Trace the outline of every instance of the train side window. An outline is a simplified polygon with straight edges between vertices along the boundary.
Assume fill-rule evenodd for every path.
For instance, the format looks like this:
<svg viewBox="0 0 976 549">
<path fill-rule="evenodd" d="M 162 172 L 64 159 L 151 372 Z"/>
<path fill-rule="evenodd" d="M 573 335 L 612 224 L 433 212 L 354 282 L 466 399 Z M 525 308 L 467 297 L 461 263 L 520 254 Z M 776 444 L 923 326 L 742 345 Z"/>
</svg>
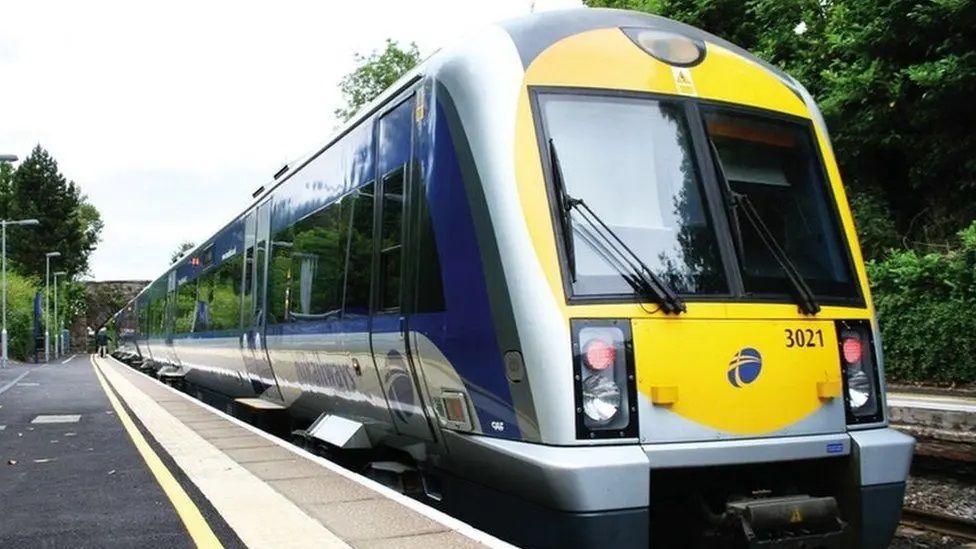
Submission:
<svg viewBox="0 0 976 549">
<path fill-rule="evenodd" d="M 193 316 L 193 332 L 196 333 L 206 332 L 211 330 L 212 318 L 211 305 L 213 298 L 213 286 L 215 271 L 211 271 L 199 277 L 197 284 L 197 288 L 195 304 Z"/>
<path fill-rule="evenodd" d="M 344 316 L 365 316 L 369 314 L 371 264 L 373 249 L 373 239 L 374 183 L 369 183 L 353 193 L 347 200 L 351 199 L 351 205 L 348 209 L 349 221 L 348 245 L 346 255 L 344 309 Z"/>
<path fill-rule="evenodd" d="M 249 246 L 246 250 L 242 267 L 241 314 L 241 327 L 247 327 L 252 325 L 254 320 L 253 289 L 253 278 L 254 248 Z"/>
<path fill-rule="evenodd" d="M 239 310 L 242 262 L 243 257 L 240 253 L 230 258 L 225 260 L 217 267 L 214 276 L 212 297 L 210 301 L 211 319 L 211 330 L 231 330 L 237 328 L 239 320 Z"/>
<path fill-rule="evenodd" d="M 174 333 L 179 334 L 187 333 L 191 332 L 193 317 L 194 313 L 197 289 L 197 285 L 195 280 L 191 281 L 186 281 L 177 288 L 174 315 Z"/>
<path fill-rule="evenodd" d="M 400 306 L 401 257 L 402 245 L 402 222 L 404 206 L 404 188 L 405 170 L 401 167 L 384 177 L 383 184 L 382 216 L 381 223 L 379 297 L 378 310 L 385 311 L 397 311 Z"/>
<path fill-rule="evenodd" d="M 293 227 L 288 246 L 287 278 L 288 283 L 284 298 L 286 302 L 286 314 L 288 321 L 307 321 L 328 319 L 338 316 L 341 311 L 342 285 L 345 259 L 346 225 L 343 220 L 349 199 L 340 199 L 296 223 Z M 285 270 L 286 266 L 281 262 L 280 269 Z M 275 296 L 280 300 L 283 296 Z"/>
<path fill-rule="evenodd" d="M 267 324 L 272 325 L 292 320 L 288 313 L 292 299 L 290 288 L 293 274 L 292 269 L 292 249 L 294 245 L 294 231 L 292 227 L 288 227 L 273 234 L 270 245 L 271 253 L 268 269 L 268 278 L 267 297 L 268 313 Z"/>
</svg>

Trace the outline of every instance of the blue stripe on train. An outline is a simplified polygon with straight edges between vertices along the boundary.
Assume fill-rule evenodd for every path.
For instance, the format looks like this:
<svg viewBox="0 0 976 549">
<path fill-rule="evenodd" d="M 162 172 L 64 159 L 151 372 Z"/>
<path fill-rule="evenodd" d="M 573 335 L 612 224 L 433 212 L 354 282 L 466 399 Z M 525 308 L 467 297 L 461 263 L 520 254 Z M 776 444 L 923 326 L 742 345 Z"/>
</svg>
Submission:
<svg viewBox="0 0 976 549">
<path fill-rule="evenodd" d="M 484 432 L 500 437 L 519 439 L 520 434 L 493 322 L 483 263 L 458 158 L 443 109 L 438 103 L 432 131 L 419 131 L 417 155 L 427 182 L 426 193 L 441 268 L 446 311 L 411 315 L 409 329 L 421 333 L 441 351 L 458 373 L 469 393 Z M 364 330 L 363 319 L 327 320 L 273 325 L 267 327 L 267 336 L 308 335 Z M 183 334 L 174 337 L 197 339 L 235 335 L 239 332 L 226 331 L 213 333 Z M 379 331 L 398 330 L 397 324 L 380 323 L 373 328 Z M 435 396 L 439 388 L 432 387 Z"/>
<path fill-rule="evenodd" d="M 484 432 L 508 438 L 520 438 L 519 431 L 495 330 L 480 249 L 457 154 L 444 111 L 438 101 L 433 132 L 421 136 L 419 153 L 427 183 L 426 193 L 442 271 L 444 295 L 447 308 L 446 313 L 422 314 L 411 318 L 411 329 L 424 333 L 445 355 L 461 377 L 470 394 Z"/>
</svg>

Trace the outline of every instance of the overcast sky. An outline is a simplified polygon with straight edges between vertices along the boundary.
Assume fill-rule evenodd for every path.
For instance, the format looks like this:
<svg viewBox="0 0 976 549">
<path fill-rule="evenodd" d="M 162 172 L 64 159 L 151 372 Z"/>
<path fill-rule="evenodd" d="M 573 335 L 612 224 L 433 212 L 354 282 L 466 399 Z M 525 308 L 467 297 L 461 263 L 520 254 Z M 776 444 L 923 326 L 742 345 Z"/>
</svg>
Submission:
<svg viewBox="0 0 976 549">
<path fill-rule="evenodd" d="M 174 0 L 150 3 L 127 0 L 45 1 L 0 0 L 0 153 L 25 157 L 38 142 L 52 153 L 66 177 L 78 183 L 105 220 L 102 242 L 90 262 L 93 279 L 152 279 L 162 272 L 172 251 L 184 240 L 200 242 L 246 207 L 252 191 L 267 181 L 283 164 L 326 142 L 337 122 L 331 113 L 341 105 L 336 83 L 353 67 L 353 53 L 381 48 L 387 36 L 402 42 L 416 41 L 425 56 L 485 24 L 529 13 L 531 0 L 389 0 L 252 2 L 204 0 Z M 578 6 L 580 0 L 536 0 L 536 11 Z"/>
</svg>

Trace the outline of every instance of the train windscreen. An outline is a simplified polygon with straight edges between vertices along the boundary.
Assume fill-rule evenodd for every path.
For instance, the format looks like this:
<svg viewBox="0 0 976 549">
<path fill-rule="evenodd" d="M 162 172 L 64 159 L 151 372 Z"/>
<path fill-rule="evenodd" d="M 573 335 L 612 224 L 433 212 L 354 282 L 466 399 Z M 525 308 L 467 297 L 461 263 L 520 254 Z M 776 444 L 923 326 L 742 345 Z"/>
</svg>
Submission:
<svg viewBox="0 0 976 549">
<path fill-rule="evenodd" d="M 703 197 L 701 181 L 684 110 L 678 104 L 644 98 L 588 94 L 547 93 L 538 96 L 549 141 L 558 154 L 560 170 L 567 199 L 583 202 L 599 219 L 599 224 L 573 211 L 570 215 L 566 238 L 572 240 L 571 266 L 573 295 L 578 296 L 632 295 L 635 289 L 626 279 L 633 274 L 634 255 L 675 292 L 686 294 L 712 294 L 728 292 L 719 249 Z M 624 257 L 614 248 L 617 237 L 634 253 Z M 602 222 L 612 231 L 609 242 L 600 226 Z"/>
<path fill-rule="evenodd" d="M 795 266 L 804 281 L 817 296 L 852 298 L 857 295 L 850 264 L 840 233 L 835 209 L 827 188 L 817 151 L 807 127 L 799 123 L 718 109 L 708 109 L 704 115 L 706 129 L 731 192 L 746 197 L 770 233 Z M 756 228 L 735 216 L 733 211 L 732 230 L 736 243 L 745 291 L 754 294 L 791 293 L 791 288 L 787 276 Z"/>
</svg>

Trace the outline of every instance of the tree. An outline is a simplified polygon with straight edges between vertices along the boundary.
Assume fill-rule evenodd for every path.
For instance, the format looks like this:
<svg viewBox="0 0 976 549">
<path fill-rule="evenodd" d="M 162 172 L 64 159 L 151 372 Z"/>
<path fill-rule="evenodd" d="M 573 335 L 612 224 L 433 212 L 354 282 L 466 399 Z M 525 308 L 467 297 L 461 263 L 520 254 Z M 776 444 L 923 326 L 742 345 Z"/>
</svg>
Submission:
<svg viewBox="0 0 976 549">
<path fill-rule="evenodd" d="M 11 262 L 20 268 L 23 274 L 45 276 L 45 252 L 58 251 L 61 255 L 58 259 L 58 269 L 67 271 L 70 278 L 87 272 L 89 256 L 97 245 L 102 227 L 100 216 L 97 211 L 80 191 L 73 181 L 69 181 L 60 173 L 56 160 L 38 144 L 12 175 L 6 200 L 9 216 L 19 218 L 37 218 L 40 222 L 40 226 L 27 228 L 14 226 L 8 229 L 8 252 Z"/>
<path fill-rule="evenodd" d="M 195 243 L 188 241 L 182 241 L 172 253 L 170 257 L 170 264 L 174 264 L 187 252 L 191 250 L 195 247 Z"/>
<path fill-rule="evenodd" d="M 339 87 L 346 105 L 334 111 L 336 117 L 343 121 L 349 120 L 357 113 L 359 109 L 377 96 L 418 63 L 420 59 L 420 53 L 416 44 L 411 42 L 406 48 L 402 48 L 396 41 L 387 38 L 385 48 L 381 51 L 375 50 L 367 56 L 357 53 L 353 56 L 358 67 L 340 80 Z"/>
<path fill-rule="evenodd" d="M 12 180 L 15 169 L 11 163 L 5 162 L 0 162 L 0 219 L 8 219 Z"/>
</svg>

